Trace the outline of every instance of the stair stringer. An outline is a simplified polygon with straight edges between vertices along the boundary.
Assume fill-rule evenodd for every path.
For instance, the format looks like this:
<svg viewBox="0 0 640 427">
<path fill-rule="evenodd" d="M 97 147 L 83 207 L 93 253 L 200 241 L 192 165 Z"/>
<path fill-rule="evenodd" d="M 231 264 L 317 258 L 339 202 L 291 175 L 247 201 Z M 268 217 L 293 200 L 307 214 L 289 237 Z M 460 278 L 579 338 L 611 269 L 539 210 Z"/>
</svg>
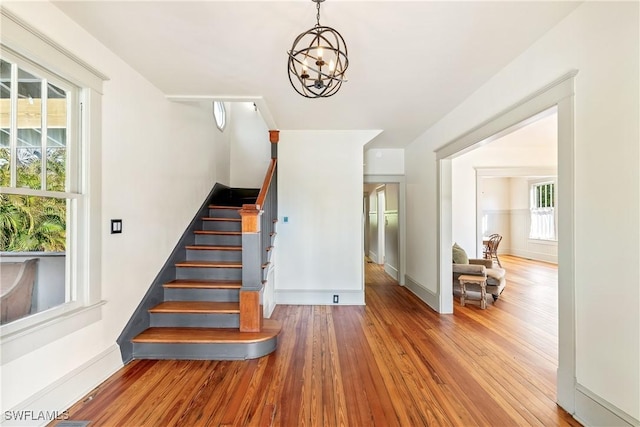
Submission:
<svg viewBox="0 0 640 427">
<path fill-rule="evenodd" d="M 131 340 L 143 331 L 150 327 L 151 321 L 150 309 L 164 301 L 164 291 L 163 284 L 176 278 L 176 262 L 185 259 L 186 251 L 185 246 L 195 244 L 195 231 L 200 229 L 202 217 L 208 216 L 210 202 L 219 194 L 230 189 L 225 185 L 216 183 L 191 221 L 152 283 L 116 341 L 120 348 L 122 359 L 125 365 L 132 361 L 134 356 L 134 346 Z"/>
</svg>

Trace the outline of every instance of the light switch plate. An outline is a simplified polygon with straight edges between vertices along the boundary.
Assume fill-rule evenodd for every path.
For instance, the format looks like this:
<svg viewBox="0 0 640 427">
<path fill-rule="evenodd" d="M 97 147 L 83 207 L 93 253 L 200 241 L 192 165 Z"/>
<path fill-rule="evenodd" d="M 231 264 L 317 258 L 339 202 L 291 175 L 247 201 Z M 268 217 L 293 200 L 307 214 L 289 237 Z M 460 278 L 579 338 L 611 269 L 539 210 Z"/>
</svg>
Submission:
<svg viewBox="0 0 640 427">
<path fill-rule="evenodd" d="M 122 219 L 112 219 L 111 222 L 111 234 L 118 234 L 122 233 Z"/>
</svg>

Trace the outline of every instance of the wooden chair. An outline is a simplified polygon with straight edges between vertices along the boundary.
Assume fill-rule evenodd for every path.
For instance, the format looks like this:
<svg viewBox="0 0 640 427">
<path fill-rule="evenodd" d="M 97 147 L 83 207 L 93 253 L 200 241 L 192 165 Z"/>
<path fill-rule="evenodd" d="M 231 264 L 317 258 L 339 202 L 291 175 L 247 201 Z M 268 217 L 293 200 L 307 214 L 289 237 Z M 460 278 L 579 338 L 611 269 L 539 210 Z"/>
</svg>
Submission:
<svg viewBox="0 0 640 427">
<path fill-rule="evenodd" d="M 497 234 L 490 235 L 486 245 L 484 246 L 483 253 L 483 257 L 486 259 L 495 260 L 502 269 L 502 267 L 497 252 L 500 243 L 502 239 L 502 235 Z"/>
</svg>

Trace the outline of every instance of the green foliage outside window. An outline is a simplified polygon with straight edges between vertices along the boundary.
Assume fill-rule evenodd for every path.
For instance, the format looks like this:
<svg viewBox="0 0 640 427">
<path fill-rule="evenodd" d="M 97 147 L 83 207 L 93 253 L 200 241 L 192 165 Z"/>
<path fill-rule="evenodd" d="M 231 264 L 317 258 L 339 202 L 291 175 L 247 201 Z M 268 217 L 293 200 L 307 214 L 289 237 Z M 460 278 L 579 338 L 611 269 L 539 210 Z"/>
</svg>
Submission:
<svg viewBox="0 0 640 427">
<path fill-rule="evenodd" d="M 535 185 L 534 188 L 535 193 L 534 196 L 534 208 L 545 208 L 554 207 L 554 197 L 555 187 L 553 183 L 543 184 Z"/>
<path fill-rule="evenodd" d="M 0 194 L 0 251 L 13 252 L 45 251 L 50 252 L 64 252 L 66 247 L 66 221 L 67 199 L 37 196 Z M 17 165 L 17 188 L 39 188 L 41 177 L 41 160 L 35 150 L 31 150 L 30 155 L 18 159 Z M 65 150 L 61 148 L 47 149 L 47 189 L 51 191 L 65 191 Z M 0 148 L 0 183 L 7 186 L 10 180 L 9 148 Z"/>
</svg>

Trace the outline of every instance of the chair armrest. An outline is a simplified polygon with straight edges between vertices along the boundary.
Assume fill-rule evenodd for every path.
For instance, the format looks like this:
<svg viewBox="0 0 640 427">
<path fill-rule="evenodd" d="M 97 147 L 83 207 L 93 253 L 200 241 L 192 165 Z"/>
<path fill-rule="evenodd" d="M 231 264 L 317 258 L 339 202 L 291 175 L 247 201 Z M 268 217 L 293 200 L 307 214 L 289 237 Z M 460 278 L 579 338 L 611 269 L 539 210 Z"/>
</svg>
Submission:
<svg viewBox="0 0 640 427">
<path fill-rule="evenodd" d="M 487 268 L 492 268 L 493 266 L 493 260 L 489 259 L 469 259 L 469 264 L 478 265 L 482 265 L 486 267 Z"/>
<path fill-rule="evenodd" d="M 452 269 L 453 273 L 462 274 L 476 275 L 481 276 L 486 276 L 486 269 L 484 265 L 464 264 L 454 264 Z"/>
</svg>

